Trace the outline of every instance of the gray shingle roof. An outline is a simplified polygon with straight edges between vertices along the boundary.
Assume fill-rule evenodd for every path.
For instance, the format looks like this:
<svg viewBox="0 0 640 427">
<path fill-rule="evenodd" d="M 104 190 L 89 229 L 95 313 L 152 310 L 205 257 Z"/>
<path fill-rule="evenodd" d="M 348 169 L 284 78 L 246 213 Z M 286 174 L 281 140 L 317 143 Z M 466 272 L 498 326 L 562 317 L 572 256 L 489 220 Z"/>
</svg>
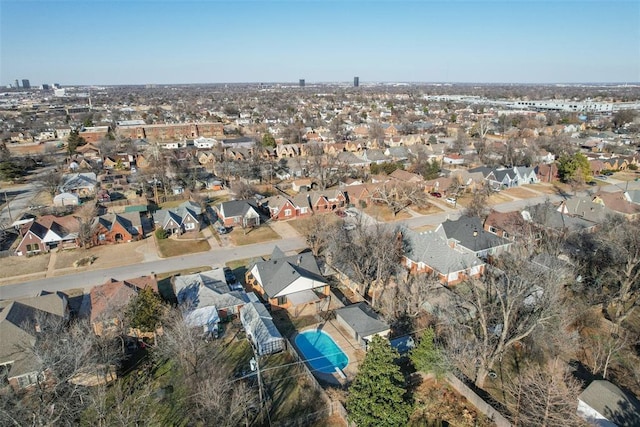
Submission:
<svg viewBox="0 0 640 427">
<path fill-rule="evenodd" d="M 436 232 L 429 232 L 417 233 L 406 228 L 402 233 L 409 246 L 406 251 L 405 256 L 413 262 L 421 262 L 440 273 L 445 275 L 454 272 L 463 271 L 469 268 L 483 264 L 483 262 L 473 255 L 468 253 L 461 252 L 450 247 L 445 238 Z"/>
<path fill-rule="evenodd" d="M 320 271 L 316 260 L 312 253 L 308 252 L 300 254 L 276 258 L 261 262 L 256 263 L 262 286 L 268 296 L 275 296 L 296 280 L 302 277 L 323 283 L 327 283 Z"/>
<path fill-rule="evenodd" d="M 462 216 L 457 220 L 447 220 L 441 224 L 447 239 L 453 239 L 457 241 L 459 245 L 473 252 L 479 252 L 511 243 L 506 239 L 497 236 L 484 230 L 481 220 L 477 217 Z"/>
<path fill-rule="evenodd" d="M 340 316 L 353 330 L 357 332 L 360 337 L 365 337 L 390 330 L 389 329 L 389 325 L 380 319 L 376 313 L 365 303 L 361 302 L 335 310 L 336 316 Z"/>
<path fill-rule="evenodd" d="M 635 397 L 628 395 L 615 385 L 608 381 L 604 380 L 595 380 L 577 397 L 612 422 L 622 426 L 636 426 L 640 425 L 640 403 Z"/>
</svg>

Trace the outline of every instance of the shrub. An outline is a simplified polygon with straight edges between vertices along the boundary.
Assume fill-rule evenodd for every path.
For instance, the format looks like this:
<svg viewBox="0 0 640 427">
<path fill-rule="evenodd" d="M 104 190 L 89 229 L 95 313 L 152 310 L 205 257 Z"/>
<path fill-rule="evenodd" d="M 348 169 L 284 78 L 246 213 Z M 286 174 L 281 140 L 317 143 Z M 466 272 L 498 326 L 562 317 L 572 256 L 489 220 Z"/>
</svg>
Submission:
<svg viewBox="0 0 640 427">
<path fill-rule="evenodd" d="M 160 228 L 155 231 L 155 237 L 160 240 L 166 239 L 167 238 L 167 234 L 165 230 L 162 228 Z"/>
</svg>

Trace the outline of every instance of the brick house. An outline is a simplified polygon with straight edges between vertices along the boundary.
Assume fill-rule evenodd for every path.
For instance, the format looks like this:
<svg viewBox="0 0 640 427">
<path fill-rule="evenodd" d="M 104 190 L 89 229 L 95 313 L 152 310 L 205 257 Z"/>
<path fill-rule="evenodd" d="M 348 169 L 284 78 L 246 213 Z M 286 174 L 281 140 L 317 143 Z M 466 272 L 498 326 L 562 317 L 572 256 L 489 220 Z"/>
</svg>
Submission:
<svg viewBox="0 0 640 427">
<path fill-rule="evenodd" d="M 131 212 L 118 214 L 112 213 L 100 216 L 95 219 L 94 224 L 95 229 L 94 233 L 93 242 L 96 245 L 101 245 L 135 241 L 141 239 L 143 235 L 143 231 L 140 216 L 138 212 Z"/>
<path fill-rule="evenodd" d="M 74 248 L 78 247 L 78 233 L 80 225 L 78 220 L 75 216 L 56 217 L 49 214 L 38 219 L 23 225 L 21 232 L 22 238 L 15 251 L 16 255 L 20 256 L 25 255 L 32 255 L 49 252 L 52 248 Z"/>
</svg>

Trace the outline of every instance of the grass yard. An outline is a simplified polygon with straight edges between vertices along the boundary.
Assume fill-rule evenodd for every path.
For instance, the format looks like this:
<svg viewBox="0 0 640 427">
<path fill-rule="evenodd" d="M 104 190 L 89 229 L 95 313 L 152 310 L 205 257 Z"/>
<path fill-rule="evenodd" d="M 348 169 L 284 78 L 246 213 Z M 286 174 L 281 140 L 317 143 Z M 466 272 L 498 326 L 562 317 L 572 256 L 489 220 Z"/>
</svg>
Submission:
<svg viewBox="0 0 640 427">
<path fill-rule="evenodd" d="M 364 212 L 375 219 L 380 220 L 385 222 L 390 221 L 406 219 L 411 218 L 410 214 L 404 210 L 401 211 L 394 216 L 392 209 L 387 206 L 373 204 L 364 209 Z"/>
<path fill-rule="evenodd" d="M 529 188 L 538 192 L 546 194 L 556 194 L 556 190 L 554 186 L 554 185 L 546 183 L 540 183 L 536 184 L 526 184 L 521 187 L 526 189 Z"/>
<path fill-rule="evenodd" d="M 25 256 L 12 256 L 0 258 L 0 278 L 9 278 L 15 276 L 38 273 L 46 273 L 51 254 L 42 254 L 29 257 Z"/>
<path fill-rule="evenodd" d="M 285 422 L 300 418 L 327 408 L 325 402 L 321 397 L 321 391 L 314 389 L 313 380 L 308 377 L 303 366 L 298 364 L 290 365 L 295 359 L 287 352 L 282 352 L 267 357 L 262 368 L 264 373 L 263 377 L 265 389 L 270 397 L 270 404 L 271 410 L 270 415 L 272 422 Z"/>
<path fill-rule="evenodd" d="M 499 193 L 493 193 L 488 199 L 487 203 L 492 206 L 498 204 L 512 201 L 513 199 L 509 197 L 506 195 L 501 194 L 501 192 Z"/>
<path fill-rule="evenodd" d="M 280 239 L 279 235 L 273 231 L 268 225 L 263 225 L 257 228 L 243 230 L 242 227 L 237 227 L 228 235 L 233 243 L 238 246 L 253 244 L 276 240 Z"/>
<path fill-rule="evenodd" d="M 431 203 L 427 203 L 426 205 L 421 207 L 416 205 L 410 206 L 410 209 L 419 214 L 424 215 L 428 215 L 442 212 L 443 210 L 437 206 Z"/>
<path fill-rule="evenodd" d="M 177 207 L 186 201 L 188 200 L 186 199 L 180 199 L 182 200 L 177 200 L 169 201 L 159 204 L 159 208 L 164 209 L 168 209 Z"/>
<path fill-rule="evenodd" d="M 503 191 L 502 193 L 521 199 L 527 199 L 538 196 L 538 195 L 521 187 L 514 187 Z"/>
<path fill-rule="evenodd" d="M 58 251 L 56 255 L 55 269 L 62 269 L 74 267 L 74 262 L 80 259 L 92 256 L 96 257 L 94 263 L 77 269 L 85 271 L 139 263 L 144 260 L 144 256 L 136 250 L 140 247 L 146 245 L 146 241 L 142 240 L 141 241 L 111 245 L 98 246 L 88 249 L 82 249 L 82 248 Z"/>
<path fill-rule="evenodd" d="M 209 244 L 206 240 L 200 240 L 196 241 L 192 240 L 178 240 L 171 238 L 167 238 L 165 239 L 156 239 L 157 244 L 160 256 L 164 258 L 188 254 L 209 251 L 211 248 Z"/>
</svg>

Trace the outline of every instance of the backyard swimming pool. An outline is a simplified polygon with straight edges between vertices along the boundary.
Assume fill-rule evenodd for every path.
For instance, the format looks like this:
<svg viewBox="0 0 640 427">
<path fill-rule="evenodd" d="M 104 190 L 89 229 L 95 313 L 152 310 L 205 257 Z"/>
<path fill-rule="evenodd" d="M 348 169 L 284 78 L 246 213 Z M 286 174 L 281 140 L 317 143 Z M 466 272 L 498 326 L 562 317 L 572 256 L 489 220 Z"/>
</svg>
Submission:
<svg viewBox="0 0 640 427">
<path fill-rule="evenodd" d="M 348 358 L 342 350 L 328 334 L 322 331 L 311 330 L 300 333 L 295 339 L 296 345 L 302 353 L 302 357 L 308 362 L 312 369 L 324 373 L 335 373 L 336 368 L 343 369 L 348 365 Z"/>
</svg>

